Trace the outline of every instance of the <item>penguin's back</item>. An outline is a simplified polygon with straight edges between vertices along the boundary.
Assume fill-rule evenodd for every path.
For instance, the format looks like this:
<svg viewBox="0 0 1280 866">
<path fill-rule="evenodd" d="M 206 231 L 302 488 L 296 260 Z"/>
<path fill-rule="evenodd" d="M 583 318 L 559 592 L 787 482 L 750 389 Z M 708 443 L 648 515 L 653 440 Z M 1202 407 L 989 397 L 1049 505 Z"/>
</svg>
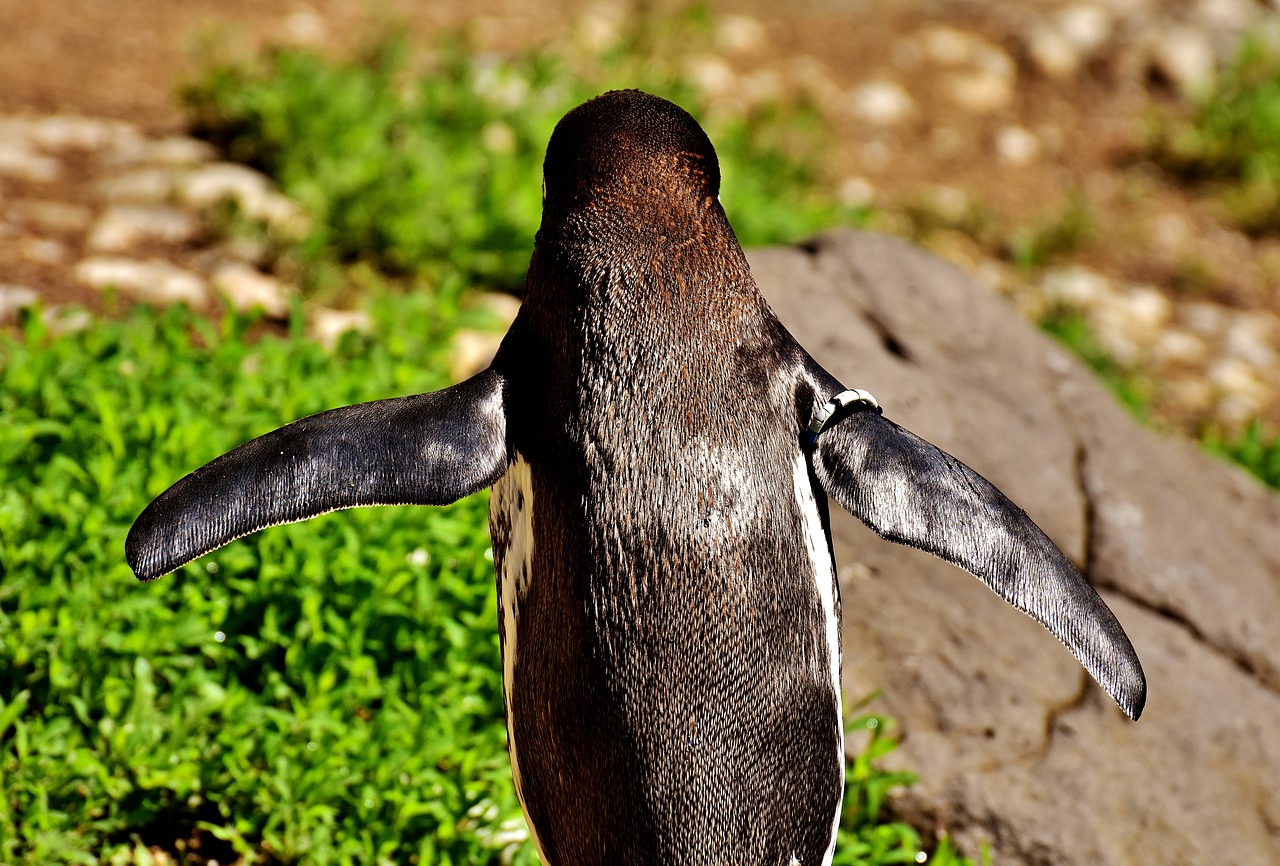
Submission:
<svg viewBox="0 0 1280 866">
<path fill-rule="evenodd" d="M 499 581 L 508 722 L 518 788 L 537 842 L 548 862 L 819 863 L 829 860 L 843 783 L 839 677 L 838 602 L 826 528 L 825 500 L 814 496 L 814 483 L 797 432 L 798 403 L 812 404 L 797 378 L 752 368 L 762 358 L 778 365 L 779 355 L 764 308 L 757 309 L 757 338 L 724 353 L 646 338 L 644 323 L 612 306 L 581 334 L 613 333 L 608 349 L 591 352 L 591 337 L 564 354 L 580 359 L 524 371 L 542 419 L 512 433 L 517 459 L 490 501 Z"/>
</svg>

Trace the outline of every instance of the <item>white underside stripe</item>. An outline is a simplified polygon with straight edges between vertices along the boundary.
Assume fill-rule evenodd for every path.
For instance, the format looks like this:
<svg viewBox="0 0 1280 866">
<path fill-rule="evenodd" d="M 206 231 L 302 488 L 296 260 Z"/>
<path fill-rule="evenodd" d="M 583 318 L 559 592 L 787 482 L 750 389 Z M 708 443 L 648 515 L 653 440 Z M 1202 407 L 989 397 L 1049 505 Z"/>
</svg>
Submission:
<svg viewBox="0 0 1280 866">
<path fill-rule="evenodd" d="M 841 639 L 836 604 L 836 577 L 827 537 L 822 524 L 806 460 L 803 454 L 798 454 L 793 467 L 795 489 L 803 526 L 802 531 L 816 584 L 815 588 L 825 616 L 825 635 L 830 663 L 830 675 L 837 706 L 837 737 L 834 745 L 843 772 L 844 750 L 843 711 L 841 681 Z M 831 864 L 834 855 L 843 797 L 843 784 L 833 820 L 831 838 L 822 862 L 823 866 Z"/>
<path fill-rule="evenodd" d="M 507 472 L 493 486 L 490 503 L 491 513 L 504 515 L 511 528 L 505 551 L 495 551 L 495 561 L 499 563 L 500 592 L 498 601 L 503 622 L 502 656 L 503 662 L 503 682 L 510 757 L 514 784 L 532 838 L 544 864 L 550 866 L 534 826 L 529 819 L 520 769 L 518 745 L 513 724 L 514 674 L 518 651 L 519 609 L 523 606 L 533 574 L 533 533 L 532 528 L 533 496 L 530 467 L 518 452 Z"/>
</svg>

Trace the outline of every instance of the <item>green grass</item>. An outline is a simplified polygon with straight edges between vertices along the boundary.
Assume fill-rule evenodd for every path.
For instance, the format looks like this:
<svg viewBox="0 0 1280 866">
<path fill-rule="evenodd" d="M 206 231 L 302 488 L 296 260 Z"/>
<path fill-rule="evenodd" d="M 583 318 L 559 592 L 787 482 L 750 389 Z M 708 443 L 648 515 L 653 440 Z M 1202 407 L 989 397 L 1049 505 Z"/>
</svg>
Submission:
<svg viewBox="0 0 1280 866">
<path fill-rule="evenodd" d="M 241 340 L 247 320 L 230 317 L 218 326 L 175 310 L 158 317 L 142 310 L 70 337 L 50 338 L 31 317 L 21 339 L 0 343 L 0 539 L 0 771 L 0 863 L 89 862 L 132 838 L 169 847 L 199 827 L 243 855 L 257 850 L 290 862 L 397 862 L 482 863 L 493 859 L 492 832 L 518 813 L 503 747 L 500 680 L 484 497 L 476 497 L 449 508 L 364 510 L 262 533 L 149 585 L 138 585 L 121 559 L 124 531 L 146 501 L 182 474 L 252 435 L 329 406 L 443 386 L 440 336 L 429 300 L 419 297 L 400 302 L 394 316 L 413 325 L 374 340 L 349 337 L 334 356 L 300 339 Z"/>
<path fill-rule="evenodd" d="M 711 47 L 712 23 L 704 12 L 653 21 L 637 16 L 608 49 L 590 56 L 566 48 L 479 59 L 458 36 L 446 41 L 429 57 L 415 56 L 402 42 L 388 41 L 346 62 L 335 63 L 298 49 L 278 50 L 255 62 L 216 64 L 184 93 L 193 129 L 224 147 L 231 157 L 263 169 L 310 212 L 315 226 L 296 252 L 303 283 L 322 290 L 336 282 L 332 265 L 365 260 L 387 274 L 463 274 L 469 281 L 514 291 L 520 288 L 540 219 L 542 158 L 555 123 L 572 107 L 610 88 L 636 87 L 676 101 L 701 120 L 718 150 L 723 176 L 722 200 L 739 237 L 748 245 L 799 241 L 832 224 L 863 222 L 865 210 L 838 205 L 818 171 L 827 134 L 814 111 L 792 99 L 729 109 L 708 105 L 680 72 L 685 59 Z"/>
<path fill-rule="evenodd" d="M 250 320 L 232 315 L 213 323 L 177 308 L 158 315 L 142 308 L 67 336 L 47 334 L 33 313 L 18 336 L 0 336 L 0 710 L 0 863 L 149 863 L 149 845 L 171 851 L 198 837 L 202 856 L 231 861 L 324 864 L 536 862 L 523 836 L 505 748 L 493 576 L 484 495 L 448 507 L 359 509 L 255 534 L 151 584 L 138 584 L 123 561 L 126 528 L 150 498 L 184 473 L 240 442 L 305 414 L 346 403 L 442 388 L 446 337 L 465 318 L 430 294 L 388 296 L 373 304 L 376 334 L 346 337 L 331 354 L 292 333 L 257 335 Z M 840 864 L 915 863 L 923 842 L 911 827 L 881 820 L 887 793 L 912 779 L 877 767 L 894 743 L 876 718 L 868 751 L 851 766 Z M 943 839 L 932 862 L 964 865 Z"/>
<path fill-rule="evenodd" d="M 1154 119 L 1150 130 L 1148 149 L 1153 158 L 1176 176 L 1192 183 L 1207 184 L 1217 191 L 1228 215 L 1240 226 L 1255 233 L 1280 231 L 1280 53 L 1262 38 L 1245 39 L 1234 63 L 1223 71 L 1210 93 L 1202 100 L 1191 118 L 1177 121 L 1165 116 Z"/>
<path fill-rule="evenodd" d="M 1280 435 L 1268 435 L 1260 421 L 1256 421 L 1238 435 L 1231 438 L 1213 430 L 1205 435 L 1204 444 L 1211 452 L 1242 466 L 1272 488 L 1280 490 Z"/>
<path fill-rule="evenodd" d="M 1139 375 L 1121 368 L 1099 343 L 1082 315 L 1078 313 L 1065 311 L 1054 311 L 1040 320 L 1041 329 L 1057 339 L 1084 361 L 1112 392 L 1119 402 L 1140 420 L 1147 420 L 1151 401 L 1152 383 Z"/>
</svg>

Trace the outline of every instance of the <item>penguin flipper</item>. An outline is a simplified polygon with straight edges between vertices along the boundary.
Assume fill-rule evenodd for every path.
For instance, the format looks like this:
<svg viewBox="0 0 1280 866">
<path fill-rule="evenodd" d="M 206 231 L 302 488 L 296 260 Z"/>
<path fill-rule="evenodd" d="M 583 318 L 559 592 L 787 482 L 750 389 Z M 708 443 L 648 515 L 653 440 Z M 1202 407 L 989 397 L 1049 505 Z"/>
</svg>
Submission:
<svg viewBox="0 0 1280 866">
<path fill-rule="evenodd" d="M 822 430 L 816 441 L 814 466 L 817 479 L 833 499 L 885 539 L 926 550 L 974 574 L 1009 603 L 1038 621 L 1059 638 L 1132 720 L 1141 714 L 1146 698 L 1146 680 L 1134 649 L 1115 616 L 1087 581 L 1034 522 L 991 483 L 953 457 L 873 411 L 857 411 Z"/>
<path fill-rule="evenodd" d="M 126 541 L 126 558 L 139 580 L 152 580 L 252 531 L 354 506 L 409 504 L 445 505 L 493 484 L 508 466 L 503 377 L 492 368 L 442 391 L 346 406 L 306 417 L 245 443 L 182 478 L 151 502 L 133 524 Z"/>
</svg>

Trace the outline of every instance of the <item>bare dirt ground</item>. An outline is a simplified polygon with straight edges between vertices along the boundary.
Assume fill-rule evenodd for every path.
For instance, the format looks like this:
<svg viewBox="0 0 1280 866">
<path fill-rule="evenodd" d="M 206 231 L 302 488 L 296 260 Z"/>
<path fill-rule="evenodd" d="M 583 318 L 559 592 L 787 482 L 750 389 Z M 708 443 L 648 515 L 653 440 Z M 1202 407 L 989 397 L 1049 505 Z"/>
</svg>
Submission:
<svg viewBox="0 0 1280 866">
<path fill-rule="evenodd" d="M 1247 237 L 1224 223 L 1214 201 L 1177 185 L 1139 158 L 1144 118 L 1154 109 L 1187 111 L 1189 104 L 1172 76 L 1151 60 L 1161 35 L 1238 15 L 1275 15 L 1263 0 L 1095 0 L 1085 3 L 1062 0 L 814 0 L 784 4 L 719 0 L 711 4 L 719 17 L 749 22 L 715 62 L 732 74 L 706 84 L 722 98 L 738 98 L 742 89 L 802 83 L 837 135 L 829 173 L 846 196 L 869 201 L 882 213 L 875 227 L 907 235 L 978 274 L 1034 313 L 1044 298 L 1045 266 L 1082 268 L 1124 310 L 1114 352 L 1158 377 L 1178 378 L 1186 366 L 1196 367 L 1196 384 L 1156 389 L 1157 417 L 1190 432 L 1207 423 L 1238 425 L 1257 415 L 1280 425 L 1280 375 L 1273 352 L 1280 305 L 1280 245 L 1273 239 Z M 77 114 L 124 119 L 158 135 L 184 128 L 176 89 L 198 71 L 201 46 L 242 54 L 272 42 L 300 42 L 339 52 L 359 42 L 382 22 L 404 22 L 424 46 L 449 28 L 467 26 L 482 48 L 499 51 L 560 38 L 601 10 L 600 4 L 566 0 L 538 5 L 500 0 L 431 3 L 316 0 L 310 3 L 257 0 L 62 0 L 58 3 L 0 0 L 5 49 L 0 55 L 0 114 Z M 96 300 L 60 263 L 24 253 L 0 238 L 0 282 L 32 286 L 51 302 Z M 85 174 L 73 161 L 59 179 L 36 186 L 22 180 L 0 179 L 0 202 L 35 197 L 89 206 Z M 1252 363 L 1241 385 L 1212 378 L 1235 314 L 1252 313 Z M 1071 33 L 1071 20 L 1085 23 L 1077 66 L 1063 75 L 1036 53 L 1034 35 L 1056 20 Z M 1053 260 L 1029 270 L 1010 264 L 1009 245 L 1073 220 L 1080 224 Z M 1079 294 L 1080 273 L 1068 270 L 1054 283 Z M 1100 43 L 1090 45 L 1089 20 L 1108 22 Z M 1213 319 L 1219 335 L 1195 331 L 1196 317 Z M 1172 331 L 1193 341 L 1161 341 Z M 634 4 L 660 10 L 675 4 Z"/>
</svg>

